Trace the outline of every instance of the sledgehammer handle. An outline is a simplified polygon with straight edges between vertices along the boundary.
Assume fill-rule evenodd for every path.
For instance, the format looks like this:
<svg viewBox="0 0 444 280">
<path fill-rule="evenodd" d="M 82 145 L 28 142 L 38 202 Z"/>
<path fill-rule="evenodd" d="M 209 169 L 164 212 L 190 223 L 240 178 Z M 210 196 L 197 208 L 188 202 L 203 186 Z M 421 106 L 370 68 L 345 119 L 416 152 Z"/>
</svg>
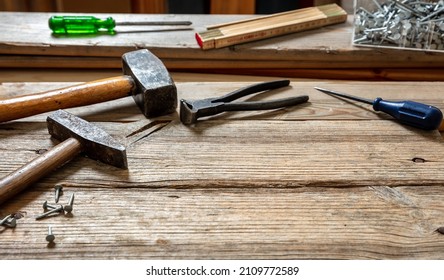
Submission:
<svg viewBox="0 0 444 280">
<path fill-rule="evenodd" d="M 7 176 L 0 180 L 0 205 L 8 199 L 22 191 L 42 177 L 69 161 L 82 151 L 83 149 L 82 145 L 79 140 L 72 138 L 68 138 L 68 139 L 54 147 L 32 161 L 26 164 Z"/>
<path fill-rule="evenodd" d="M 90 82 L 60 89 L 39 93 L 20 96 L 8 99 L 0 100 L 0 122 L 4 122 L 56 110 L 93 104 L 129 96 L 135 86 L 134 80 L 129 76 L 121 76 L 119 77 L 109 78 Z"/>
</svg>

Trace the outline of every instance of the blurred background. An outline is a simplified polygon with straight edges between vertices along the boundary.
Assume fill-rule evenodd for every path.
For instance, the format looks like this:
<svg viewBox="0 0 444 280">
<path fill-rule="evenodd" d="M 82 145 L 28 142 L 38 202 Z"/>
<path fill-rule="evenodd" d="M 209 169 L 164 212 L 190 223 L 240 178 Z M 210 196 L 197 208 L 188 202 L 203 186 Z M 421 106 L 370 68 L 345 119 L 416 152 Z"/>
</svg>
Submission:
<svg viewBox="0 0 444 280">
<path fill-rule="evenodd" d="M 164 13 L 179 14 L 267 14 L 332 3 L 336 3 L 340 5 L 350 13 L 352 8 L 352 0 L 254 0 L 149 0 L 0 0 L 0 11 L 41 12 L 73 12 L 96 13 L 149 13 L 160 14 Z"/>
</svg>

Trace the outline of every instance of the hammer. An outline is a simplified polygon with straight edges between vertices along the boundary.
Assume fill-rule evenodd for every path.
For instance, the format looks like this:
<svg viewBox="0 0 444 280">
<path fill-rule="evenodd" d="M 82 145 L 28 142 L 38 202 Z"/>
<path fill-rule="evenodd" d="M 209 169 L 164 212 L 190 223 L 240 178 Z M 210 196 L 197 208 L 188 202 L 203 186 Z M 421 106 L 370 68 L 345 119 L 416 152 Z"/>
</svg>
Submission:
<svg viewBox="0 0 444 280">
<path fill-rule="evenodd" d="M 116 99 L 132 95 L 136 103 L 146 117 L 155 117 L 171 113 L 175 111 L 177 106 L 177 91 L 174 83 L 166 68 L 159 59 L 146 49 L 125 53 L 122 57 L 124 75 L 90 82 L 70 87 L 49 91 L 0 100 L 0 122 L 4 122 L 34 115 L 55 110 L 87 105 L 93 104 Z"/>
<path fill-rule="evenodd" d="M 48 151 L 0 180 L 0 205 L 11 197 L 22 191 L 42 177 L 69 161 L 81 152 L 87 153 L 88 157 L 121 168 L 127 169 L 126 148 L 114 139 L 102 129 L 82 119 L 62 110 L 58 110 L 51 115 L 47 117 L 47 124 L 49 133 L 55 138 L 63 142 Z"/>
</svg>

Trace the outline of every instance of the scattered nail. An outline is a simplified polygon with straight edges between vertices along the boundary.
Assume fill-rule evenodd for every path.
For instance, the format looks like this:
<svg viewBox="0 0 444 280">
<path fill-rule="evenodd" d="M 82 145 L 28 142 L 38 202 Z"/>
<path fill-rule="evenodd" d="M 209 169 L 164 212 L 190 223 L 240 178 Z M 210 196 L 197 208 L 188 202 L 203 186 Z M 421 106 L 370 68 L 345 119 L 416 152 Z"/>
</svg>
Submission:
<svg viewBox="0 0 444 280">
<path fill-rule="evenodd" d="M 3 225 L 8 219 L 12 217 L 12 214 L 10 214 L 8 215 L 1 220 L 0 221 L 0 225 Z"/>
<path fill-rule="evenodd" d="M 69 199 L 68 204 L 64 206 L 64 211 L 68 212 L 66 213 L 71 213 L 73 209 L 74 195 L 74 193 L 72 193 Z"/>
<path fill-rule="evenodd" d="M 50 243 L 54 241 L 55 239 L 55 237 L 53 233 L 52 232 L 52 227 L 50 226 L 48 226 L 48 233 L 46 237 L 46 241 L 50 242 Z"/>
<path fill-rule="evenodd" d="M 7 220 L 7 221 L 3 223 L 3 227 L 4 226 L 11 228 L 15 228 L 17 223 L 16 224 L 16 219 L 13 217 Z"/>
<path fill-rule="evenodd" d="M 58 206 L 51 205 L 50 206 L 46 200 L 43 204 L 43 208 L 45 211 L 49 209 L 54 209 Z"/>
<path fill-rule="evenodd" d="M 11 214 L 9 214 L 0 221 L 0 225 L 11 228 L 15 228 L 16 226 L 16 218 Z"/>
<path fill-rule="evenodd" d="M 58 184 L 54 186 L 55 192 L 55 203 L 58 203 L 60 197 L 63 192 L 63 186 L 59 184 Z"/>
<path fill-rule="evenodd" d="M 62 210 L 64 209 L 62 205 L 59 205 L 59 206 L 38 216 L 37 215 L 36 220 L 42 219 L 47 217 L 51 215 L 52 214 L 59 212 L 59 213 L 64 211 Z"/>
</svg>

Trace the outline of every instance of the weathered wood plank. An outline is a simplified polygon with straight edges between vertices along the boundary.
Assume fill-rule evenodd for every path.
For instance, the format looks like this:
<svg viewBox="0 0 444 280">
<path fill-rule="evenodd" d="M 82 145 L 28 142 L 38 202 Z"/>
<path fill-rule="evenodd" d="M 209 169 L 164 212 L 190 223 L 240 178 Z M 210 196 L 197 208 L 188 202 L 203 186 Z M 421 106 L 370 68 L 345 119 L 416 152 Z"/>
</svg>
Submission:
<svg viewBox="0 0 444 280">
<path fill-rule="evenodd" d="M 20 209 L 26 216 L 19 220 L 17 228 L 0 230 L 1 241 L 0 259 L 144 259 L 155 258 L 184 259 L 443 259 L 444 238 L 434 230 L 444 224 L 442 202 L 444 198 L 440 186 L 426 186 L 397 187 L 375 186 L 350 189 L 309 187 L 303 188 L 279 189 L 259 188 L 251 189 L 235 188 L 153 189 L 137 188 L 116 190 L 91 186 L 86 188 L 75 185 L 66 186 L 61 200 L 65 201 L 71 192 L 75 192 L 76 200 L 72 216 L 59 216 L 37 221 L 33 218 L 43 211 L 41 205 L 44 201 L 53 199 L 52 185 L 42 185 L 20 196 L 20 203 L 13 203 L 2 209 L 1 215 Z M 52 225 L 56 237 L 54 246 L 48 246 L 45 240 L 48 225 Z"/>
<path fill-rule="evenodd" d="M 186 69 L 188 72 L 221 74 L 228 73 L 232 75 L 247 75 L 284 77 L 304 79 L 356 80 L 367 81 L 371 80 L 380 81 L 444 81 L 444 68 L 428 68 L 425 67 L 421 68 L 363 68 L 342 68 L 338 69 L 322 68 L 317 69 L 311 68 L 306 69 L 290 68 L 229 68 L 207 69 Z M 177 71 L 183 71 L 184 69 L 177 69 Z"/>
<path fill-rule="evenodd" d="M 264 93 L 252 99 L 269 99 L 301 94 L 310 94 L 310 104 L 269 112 L 234 112 L 213 117 L 188 127 L 179 123 L 177 114 L 155 119 L 144 120 L 131 98 L 69 110 L 102 127 L 127 146 L 129 170 L 125 171 L 80 156 L 54 172 L 14 199 L 0 207 L 0 216 L 18 212 L 24 215 L 15 229 L 0 228 L 0 259 L 131 259 L 154 258 L 193 259 L 443 259 L 444 238 L 435 230 L 444 225 L 442 156 L 444 149 L 442 137 L 437 131 L 425 132 L 400 125 L 359 105 L 344 102 L 313 90 L 314 85 L 371 98 L 380 95 L 389 99 L 416 99 L 442 107 L 444 99 L 440 91 L 443 83 L 390 83 L 330 81 L 292 81 L 291 88 L 279 90 L 274 94 Z M 7 174 L 56 144 L 47 133 L 44 114 L 0 125 L 0 177 Z M 76 194 L 73 214 L 36 221 L 35 216 L 42 212 L 42 202 L 54 200 L 53 185 L 60 182 L 66 188 L 61 200 L 64 204 L 72 191 Z M 199 98 L 221 95 L 250 83 L 178 83 L 179 98 Z M 68 85 L 74 83 L 5 83 L 0 86 L 0 96 L 5 97 Z M 49 223 L 53 226 L 56 244 L 48 247 L 45 237 Z"/>
<path fill-rule="evenodd" d="M 218 50 L 206 51 L 200 50 L 194 38 L 194 33 L 204 31 L 206 26 L 248 18 L 253 16 L 240 15 L 150 15 L 150 20 L 191 20 L 195 30 L 171 32 L 124 33 L 113 36 L 101 36 L 81 38 L 62 38 L 52 36 L 47 24 L 47 19 L 53 14 L 43 13 L 14 13 L 4 12 L 0 18 L 0 27 L 7 32 L 0 34 L 0 54 L 18 55 L 103 57 L 105 66 L 110 63 L 109 57 L 120 58 L 123 53 L 141 48 L 147 48 L 174 67 L 179 68 L 189 67 L 202 69 L 207 64 L 214 68 L 231 66 L 238 67 L 238 63 L 253 62 L 251 69 L 256 69 L 261 60 L 264 67 L 273 68 L 315 68 L 319 69 L 332 68 L 391 68 L 442 67 L 444 59 L 444 53 L 417 51 L 404 51 L 400 52 L 396 50 L 355 47 L 351 46 L 352 22 L 352 16 L 346 23 L 326 27 L 310 31 L 292 34 Z M 116 20 L 146 20 L 146 15 L 113 14 Z M 19 61 L 21 66 L 25 61 Z"/>
<path fill-rule="evenodd" d="M 314 86 L 340 91 L 372 99 L 379 96 L 389 100 L 399 100 L 408 99 L 428 103 L 444 110 L 444 99 L 441 92 L 444 82 L 359 82 L 322 80 L 306 81 L 293 80 L 289 87 L 284 88 L 270 92 L 251 96 L 248 100 L 268 100 L 299 95 L 310 95 L 309 103 L 273 112 L 268 111 L 262 112 L 239 112 L 225 113 L 221 116 L 211 117 L 215 119 L 238 119 L 253 118 L 291 120 L 321 120 L 325 119 L 338 120 L 354 120 L 358 119 L 369 120 L 391 119 L 386 114 L 374 112 L 371 107 L 365 104 L 352 103 L 332 97 L 315 90 Z M 93 121 L 136 121 L 145 119 L 139 111 L 131 97 L 123 99 L 69 110 L 74 113 Z M 179 98 L 190 99 L 197 99 L 220 96 L 244 86 L 262 81 L 256 77 L 254 82 L 233 82 L 229 83 L 219 82 L 203 82 L 195 83 L 179 82 L 177 85 Z M 0 90 L 0 97 L 9 97 L 65 87 L 77 83 L 2 83 Z M 47 114 L 42 114 L 37 116 L 23 119 L 27 121 L 44 121 Z M 265 82 L 273 78 L 263 78 Z M 167 116 L 170 120 L 176 116 Z"/>
<path fill-rule="evenodd" d="M 444 150 L 439 132 L 424 132 L 414 129 L 409 129 L 390 121 L 270 121 L 263 120 L 220 121 L 204 121 L 192 128 L 186 127 L 177 121 L 173 121 L 156 132 L 143 127 L 152 125 L 144 121 L 143 126 L 104 123 L 100 125 L 127 145 L 129 170 L 121 170 L 83 158 L 76 159 L 62 172 L 57 172 L 48 178 L 53 182 L 62 180 L 72 184 L 78 180 L 89 184 L 113 187 L 178 187 L 209 186 L 273 187 L 316 186 L 365 186 L 377 183 L 391 186 L 424 184 L 431 185 L 444 185 L 444 174 L 440 172 L 443 162 L 440 155 Z M 18 123 L 1 131 L 3 158 L 3 164 L 0 168 L 0 175 L 6 175 L 36 156 L 36 151 L 53 147 L 44 123 Z M 425 159 L 424 163 L 413 162 L 414 157 Z M 142 131 L 134 135 L 133 131 L 139 131 L 142 127 Z"/>
<path fill-rule="evenodd" d="M 271 60 L 263 61 L 241 60 L 218 60 L 216 64 L 203 60 L 187 59 L 163 58 L 162 61 L 168 70 L 195 73 L 209 73 L 220 74 L 260 76 L 270 76 L 295 78 L 357 80 L 412 81 L 444 81 L 444 69 L 435 67 L 409 68 L 330 68 L 330 64 L 325 64 L 325 68 L 316 68 L 317 61 L 314 66 L 311 62 L 293 61 L 281 61 Z M 118 71 L 122 65 L 121 58 L 117 57 L 79 57 L 57 56 L 34 56 L 0 55 L 0 68 L 44 68 L 45 72 L 49 68 L 54 68 L 62 70 L 79 69 L 93 71 L 97 69 L 106 69 L 109 71 Z M 348 67 L 354 67 L 352 64 Z"/>
</svg>

